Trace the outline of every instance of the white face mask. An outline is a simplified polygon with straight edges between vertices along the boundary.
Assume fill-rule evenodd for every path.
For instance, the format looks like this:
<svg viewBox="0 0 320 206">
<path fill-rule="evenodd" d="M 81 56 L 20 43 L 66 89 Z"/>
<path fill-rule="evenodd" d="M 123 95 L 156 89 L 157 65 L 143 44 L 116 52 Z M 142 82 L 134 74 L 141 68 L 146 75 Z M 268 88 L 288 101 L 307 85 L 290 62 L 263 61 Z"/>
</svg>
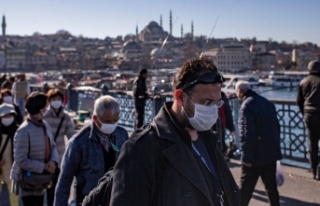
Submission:
<svg viewBox="0 0 320 206">
<path fill-rule="evenodd" d="M 4 97 L 3 98 L 3 103 L 12 104 L 13 104 L 13 100 L 12 96 L 6 96 Z"/>
<path fill-rule="evenodd" d="M 194 105 L 195 107 L 194 117 L 188 117 L 183 107 L 184 112 L 190 123 L 193 128 L 198 131 L 209 131 L 216 122 L 218 117 L 218 109 L 217 105 L 205 106 L 200 104 L 194 103 L 190 100 Z"/>
<path fill-rule="evenodd" d="M 62 105 L 62 101 L 60 100 L 54 100 L 56 101 L 51 101 L 51 106 L 55 109 L 59 109 Z"/>
<path fill-rule="evenodd" d="M 101 129 L 100 127 L 101 132 L 103 132 L 105 134 L 110 134 L 114 132 L 118 124 L 117 122 L 114 124 L 106 124 L 101 122 L 97 116 L 98 121 L 101 123 Z"/>
<path fill-rule="evenodd" d="M 1 118 L 1 121 L 4 126 L 9 126 L 13 123 L 14 119 L 14 117 L 8 117 L 4 118 Z"/>
</svg>

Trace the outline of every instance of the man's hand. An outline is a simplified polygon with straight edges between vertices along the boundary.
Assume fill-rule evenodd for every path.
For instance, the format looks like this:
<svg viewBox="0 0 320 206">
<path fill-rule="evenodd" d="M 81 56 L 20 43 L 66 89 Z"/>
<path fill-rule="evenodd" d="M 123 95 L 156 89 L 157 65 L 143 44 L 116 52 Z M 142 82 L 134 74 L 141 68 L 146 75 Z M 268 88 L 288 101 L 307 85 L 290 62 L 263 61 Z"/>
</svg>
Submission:
<svg viewBox="0 0 320 206">
<path fill-rule="evenodd" d="M 231 134 L 234 138 L 235 135 L 235 131 L 232 131 Z"/>
<path fill-rule="evenodd" d="M 0 163 L 0 167 L 2 167 L 5 163 L 5 161 L 1 160 Z"/>
<path fill-rule="evenodd" d="M 55 172 L 56 168 L 56 166 L 54 162 L 52 161 L 51 161 L 47 163 L 45 169 L 47 171 L 52 174 Z"/>
<path fill-rule="evenodd" d="M 243 165 L 246 167 L 251 167 L 253 165 L 250 163 L 242 162 L 242 166 Z"/>
</svg>

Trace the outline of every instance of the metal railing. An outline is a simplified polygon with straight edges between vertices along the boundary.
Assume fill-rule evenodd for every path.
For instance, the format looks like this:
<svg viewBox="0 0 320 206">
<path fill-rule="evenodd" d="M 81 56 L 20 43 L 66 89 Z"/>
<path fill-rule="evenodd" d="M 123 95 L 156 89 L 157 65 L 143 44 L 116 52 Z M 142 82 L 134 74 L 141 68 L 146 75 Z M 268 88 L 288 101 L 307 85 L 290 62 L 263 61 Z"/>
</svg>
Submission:
<svg viewBox="0 0 320 206">
<path fill-rule="evenodd" d="M 275 104 L 281 129 L 281 147 L 282 153 L 285 159 L 293 160 L 301 162 L 308 162 L 308 152 L 306 131 L 302 116 L 294 100 L 268 99 Z M 120 106 L 120 111 L 121 109 L 119 124 L 124 127 L 129 131 L 133 131 L 133 129 L 135 118 L 135 113 L 132 98 L 132 92 L 118 91 L 109 91 L 108 94 L 116 98 Z M 147 100 L 145 108 L 145 116 L 144 118 L 145 122 L 150 122 L 158 112 L 163 104 L 168 101 L 172 101 L 172 96 L 169 94 L 159 94 L 152 100 Z M 68 107 L 70 110 L 77 111 L 81 109 L 85 110 L 93 107 L 94 97 L 91 102 L 89 101 L 84 102 L 88 105 L 81 103 L 80 92 L 73 88 L 67 88 L 69 97 Z M 235 127 L 238 128 L 238 113 L 241 103 L 235 98 L 231 98 L 229 102 L 232 108 Z M 236 131 L 236 142 L 239 147 L 239 136 Z"/>
</svg>

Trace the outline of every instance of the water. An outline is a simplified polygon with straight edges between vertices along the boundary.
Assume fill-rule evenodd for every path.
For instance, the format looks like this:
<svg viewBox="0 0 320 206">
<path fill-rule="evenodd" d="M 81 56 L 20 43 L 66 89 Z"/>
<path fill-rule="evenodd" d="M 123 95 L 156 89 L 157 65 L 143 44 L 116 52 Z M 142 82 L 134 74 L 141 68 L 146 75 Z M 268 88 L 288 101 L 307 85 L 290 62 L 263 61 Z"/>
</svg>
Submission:
<svg viewBox="0 0 320 206">
<path fill-rule="evenodd" d="M 261 95 L 267 98 L 276 99 L 290 100 L 294 100 L 295 102 L 297 95 L 297 88 L 289 88 L 271 87 L 259 87 L 255 89 L 255 90 L 260 92 Z"/>
</svg>

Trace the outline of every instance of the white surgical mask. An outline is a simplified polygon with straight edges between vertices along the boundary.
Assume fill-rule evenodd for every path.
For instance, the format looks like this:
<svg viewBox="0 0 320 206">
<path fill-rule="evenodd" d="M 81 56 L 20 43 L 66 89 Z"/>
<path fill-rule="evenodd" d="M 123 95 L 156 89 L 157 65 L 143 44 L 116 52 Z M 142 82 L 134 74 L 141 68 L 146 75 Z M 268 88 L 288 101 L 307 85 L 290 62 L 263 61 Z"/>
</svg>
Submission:
<svg viewBox="0 0 320 206">
<path fill-rule="evenodd" d="M 200 104 L 194 103 L 195 108 L 194 115 L 193 117 L 188 117 L 183 107 L 184 112 L 190 123 L 193 128 L 198 131 L 209 131 L 216 122 L 218 117 L 218 109 L 217 105 L 205 106 Z"/>
<path fill-rule="evenodd" d="M 13 104 L 13 101 L 12 96 L 6 96 L 4 97 L 3 98 L 3 103 L 12 104 Z"/>
<path fill-rule="evenodd" d="M 51 101 L 51 106 L 55 109 L 59 109 L 62 105 L 62 101 L 60 100 L 54 100 L 56 101 Z"/>
<path fill-rule="evenodd" d="M 118 124 L 117 122 L 114 124 L 107 124 L 103 123 L 98 119 L 100 118 L 97 118 L 98 120 L 101 124 L 100 130 L 105 134 L 110 134 L 114 132 Z"/>
<path fill-rule="evenodd" d="M 5 117 L 1 118 L 1 121 L 4 126 L 10 126 L 13 122 L 14 121 L 14 117 L 8 117 L 4 118 Z"/>
</svg>

